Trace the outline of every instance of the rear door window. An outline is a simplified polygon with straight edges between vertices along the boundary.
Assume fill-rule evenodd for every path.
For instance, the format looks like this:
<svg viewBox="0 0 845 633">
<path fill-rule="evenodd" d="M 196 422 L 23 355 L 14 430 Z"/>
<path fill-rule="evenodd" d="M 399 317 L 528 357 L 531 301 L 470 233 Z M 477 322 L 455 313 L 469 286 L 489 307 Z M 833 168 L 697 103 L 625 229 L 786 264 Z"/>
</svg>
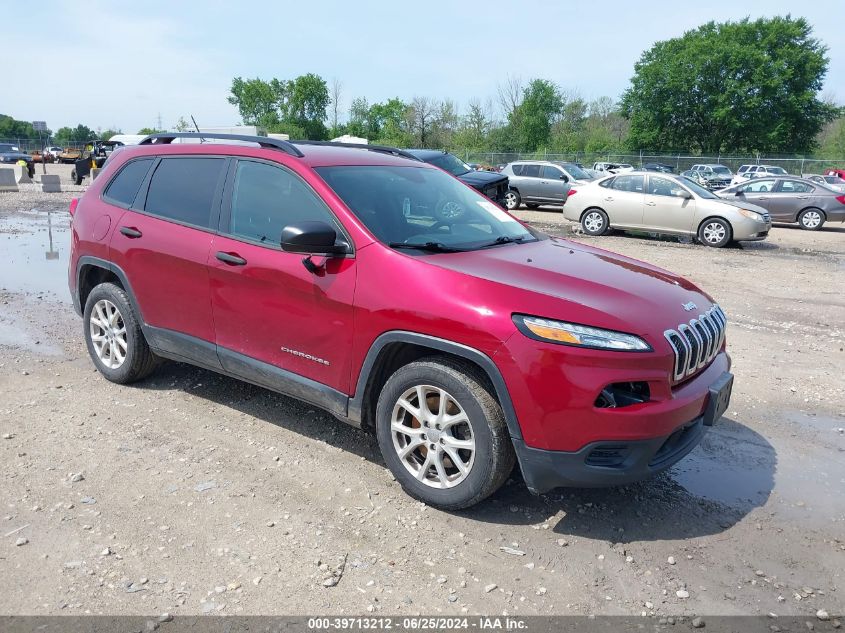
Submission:
<svg viewBox="0 0 845 633">
<path fill-rule="evenodd" d="M 778 191 L 781 193 L 810 193 L 814 191 L 814 187 L 808 184 L 797 181 L 782 180 Z"/>
<path fill-rule="evenodd" d="M 167 219 L 205 229 L 211 228 L 212 205 L 222 175 L 225 162 L 224 158 L 189 157 L 174 157 L 161 159 L 152 177 L 145 205 L 145 212 Z"/>
<path fill-rule="evenodd" d="M 107 201 L 126 207 L 131 206 L 146 175 L 154 160 L 152 157 L 128 162 L 119 172 L 108 185 L 103 195 Z"/>
<path fill-rule="evenodd" d="M 511 167 L 513 174 L 518 176 L 523 174 L 522 173 L 524 165 L 520 164 L 515 164 L 511 166 Z"/>
<path fill-rule="evenodd" d="M 641 175 L 620 175 L 615 178 L 611 186 L 612 189 L 636 193 L 643 193 L 644 189 L 644 177 Z"/>
<path fill-rule="evenodd" d="M 525 164 L 521 175 L 527 177 L 540 177 L 540 165 L 534 164 Z"/>
<path fill-rule="evenodd" d="M 775 181 L 767 179 L 755 179 L 737 188 L 737 191 L 740 191 L 744 193 L 761 193 L 770 192 L 774 189 Z"/>
</svg>

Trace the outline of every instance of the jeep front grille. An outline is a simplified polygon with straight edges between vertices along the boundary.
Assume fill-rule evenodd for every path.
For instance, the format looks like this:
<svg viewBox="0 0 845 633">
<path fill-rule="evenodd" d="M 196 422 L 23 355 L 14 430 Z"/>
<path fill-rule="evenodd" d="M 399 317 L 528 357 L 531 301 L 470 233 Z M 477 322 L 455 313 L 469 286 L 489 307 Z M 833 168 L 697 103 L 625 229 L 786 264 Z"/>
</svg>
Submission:
<svg viewBox="0 0 845 633">
<path fill-rule="evenodd" d="M 664 335 L 674 352 L 674 363 L 673 378 L 676 383 L 692 375 L 709 364 L 719 352 L 724 342 L 727 322 L 725 315 L 719 306 L 715 306 L 707 312 L 685 323 L 680 324 L 677 329 L 665 330 Z"/>
</svg>

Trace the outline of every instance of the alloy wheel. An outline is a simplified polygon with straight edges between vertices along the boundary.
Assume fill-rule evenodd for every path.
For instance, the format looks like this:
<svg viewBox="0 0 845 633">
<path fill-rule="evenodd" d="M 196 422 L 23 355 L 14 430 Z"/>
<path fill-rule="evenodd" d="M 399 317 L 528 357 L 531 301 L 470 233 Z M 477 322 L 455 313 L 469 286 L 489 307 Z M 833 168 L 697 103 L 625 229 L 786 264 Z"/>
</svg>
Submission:
<svg viewBox="0 0 845 633">
<path fill-rule="evenodd" d="M 725 227 L 721 223 L 715 222 L 710 222 L 703 227 L 702 235 L 705 241 L 711 244 L 717 244 L 723 241 L 726 235 Z"/>
<path fill-rule="evenodd" d="M 476 445 L 471 423 L 464 410 L 455 398 L 444 389 L 428 385 L 417 385 L 406 390 L 395 403 L 391 418 L 391 434 L 393 446 L 400 460 L 409 473 L 425 485 L 435 488 L 451 488 L 465 480 L 473 467 L 476 450 Z"/>
<path fill-rule="evenodd" d="M 585 216 L 583 221 L 585 229 L 591 232 L 599 232 L 602 228 L 604 224 L 604 220 L 601 214 L 595 211 L 589 213 Z"/>
<path fill-rule="evenodd" d="M 803 226 L 809 229 L 815 229 L 820 225 L 822 221 L 821 214 L 815 211 L 808 211 L 803 214 L 801 218 L 801 222 Z"/>
<path fill-rule="evenodd" d="M 516 208 L 518 204 L 518 200 L 516 194 L 510 191 L 505 194 L 505 203 L 508 210 L 512 210 Z"/>
<path fill-rule="evenodd" d="M 105 298 L 95 304 L 91 312 L 89 320 L 89 330 L 95 353 L 102 364 L 111 369 L 117 369 L 124 363 L 128 347 L 126 327 L 123 317 L 115 304 Z"/>
</svg>

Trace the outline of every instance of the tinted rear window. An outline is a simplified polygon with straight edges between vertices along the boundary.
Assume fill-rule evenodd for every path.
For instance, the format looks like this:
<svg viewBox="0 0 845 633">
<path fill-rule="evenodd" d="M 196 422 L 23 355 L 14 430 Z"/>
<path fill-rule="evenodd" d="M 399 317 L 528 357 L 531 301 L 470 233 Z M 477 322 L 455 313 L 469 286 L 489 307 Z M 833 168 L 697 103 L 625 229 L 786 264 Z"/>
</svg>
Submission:
<svg viewBox="0 0 845 633">
<path fill-rule="evenodd" d="M 145 206 L 146 212 L 180 222 L 204 228 L 209 228 L 213 199 L 225 160 L 221 158 L 180 158 L 166 158 L 161 161 L 152 176 Z"/>
<path fill-rule="evenodd" d="M 516 175 L 522 175 L 523 168 L 523 164 L 515 164 L 511 166 L 512 172 Z"/>
<path fill-rule="evenodd" d="M 126 164 L 108 186 L 104 194 L 107 199 L 127 206 L 131 205 L 149 168 L 153 162 L 152 158 L 131 161 Z"/>
<path fill-rule="evenodd" d="M 533 177 L 539 177 L 540 173 L 540 165 L 534 164 L 527 164 L 523 165 L 522 176 Z"/>
</svg>

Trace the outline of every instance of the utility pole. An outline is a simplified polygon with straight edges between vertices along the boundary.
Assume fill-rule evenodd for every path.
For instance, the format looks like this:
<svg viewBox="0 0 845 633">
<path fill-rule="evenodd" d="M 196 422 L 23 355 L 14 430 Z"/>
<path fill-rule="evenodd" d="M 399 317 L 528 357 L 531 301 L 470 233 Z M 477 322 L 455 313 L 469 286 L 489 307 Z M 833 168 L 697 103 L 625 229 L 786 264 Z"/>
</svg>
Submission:
<svg viewBox="0 0 845 633">
<path fill-rule="evenodd" d="M 162 118 L 160 112 L 159 112 L 157 116 L 157 121 L 156 130 L 160 131 L 163 129 L 162 126 Z"/>
<path fill-rule="evenodd" d="M 45 121 L 33 121 L 32 123 L 34 130 L 38 131 L 39 135 L 39 140 L 41 145 L 42 169 L 42 173 L 46 175 L 46 161 L 44 155 L 45 145 L 45 141 L 43 140 L 42 133 L 46 131 L 47 127 Z"/>
</svg>

